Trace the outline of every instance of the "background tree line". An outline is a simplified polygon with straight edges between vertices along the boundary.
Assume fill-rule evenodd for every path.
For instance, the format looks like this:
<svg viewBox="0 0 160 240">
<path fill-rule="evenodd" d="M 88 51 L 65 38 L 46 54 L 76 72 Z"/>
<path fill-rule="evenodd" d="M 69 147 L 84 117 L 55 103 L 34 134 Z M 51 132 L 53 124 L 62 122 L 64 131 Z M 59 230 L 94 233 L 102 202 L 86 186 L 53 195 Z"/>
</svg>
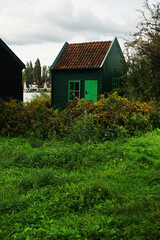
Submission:
<svg viewBox="0 0 160 240">
<path fill-rule="evenodd" d="M 45 64 L 42 68 L 41 65 L 40 61 L 37 57 L 36 63 L 35 61 L 34 68 L 32 63 L 31 61 L 26 63 L 26 66 L 22 76 L 23 78 L 23 84 L 26 80 L 27 81 L 33 82 L 31 81 L 39 82 L 41 88 L 42 87 L 44 86 L 44 82 L 47 81 L 51 81 L 51 77 L 50 66 L 46 66 Z"/>
<path fill-rule="evenodd" d="M 126 40 L 125 49 L 125 62 L 123 63 L 122 70 L 123 75 L 122 78 L 123 82 L 121 90 L 122 94 L 126 97 L 130 98 L 134 98 L 143 101 L 149 101 L 153 100 L 160 101 L 160 2 L 156 2 L 155 4 L 149 4 L 148 0 L 143 1 L 143 6 L 142 10 L 137 10 L 139 14 L 139 22 L 137 25 L 137 32 L 129 34 L 129 38 Z"/>
</svg>

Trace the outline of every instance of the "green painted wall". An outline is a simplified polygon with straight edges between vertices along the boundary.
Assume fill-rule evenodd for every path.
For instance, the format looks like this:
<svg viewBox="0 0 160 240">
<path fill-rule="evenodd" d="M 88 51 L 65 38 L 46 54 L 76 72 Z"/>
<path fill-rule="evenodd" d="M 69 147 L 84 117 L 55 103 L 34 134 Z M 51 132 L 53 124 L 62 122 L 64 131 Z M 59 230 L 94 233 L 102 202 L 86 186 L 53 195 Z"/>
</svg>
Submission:
<svg viewBox="0 0 160 240">
<path fill-rule="evenodd" d="M 101 94 L 102 88 L 102 80 L 101 82 L 102 77 L 102 73 L 100 69 L 96 70 L 95 69 L 93 70 L 65 70 L 61 71 L 55 70 L 52 71 L 52 82 L 53 86 L 52 93 L 52 104 L 53 108 L 55 106 L 62 109 L 66 107 L 68 100 L 68 82 L 72 80 L 80 80 L 81 82 L 81 91 L 80 95 L 82 99 L 83 98 L 85 97 L 85 80 L 97 80 L 98 84 L 98 89 L 97 91 L 99 96 Z"/>
<path fill-rule="evenodd" d="M 102 67 L 102 92 L 103 94 L 106 93 L 110 92 L 112 89 L 112 78 L 118 78 L 120 77 L 120 73 L 119 72 L 118 67 L 120 64 L 123 57 L 123 54 L 121 50 L 118 42 L 116 38 L 114 42 L 113 40 L 113 43 L 107 56 Z"/>
<path fill-rule="evenodd" d="M 22 67 L 25 65 L 20 65 L 18 61 L 15 60 L 15 57 L 14 59 L 7 48 L 7 50 L 2 46 L 0 44 L 0 98 L 9 99 L 9 98 L 13 98 L 18 100 L 23 101 L 23 95 L 22 76 Z"/>
<path fill-rule="evenodd" d="M 81 89 L 80 96 L 81 98 L 85 98 L 85 80 L 97 80 L 98 89 L 97 90 L 98 95 L 100 95 L 112 91 L 112 79 L 115 78 L 119 78 L 120 76 L 118 69 L 118 67 L 120 64 L 122 57 L 123 59 L 123 54 L 119 45 L 117 38 L 115 38 L 101 67 L 102 68 L 96 69 L 92 69 L 86 70 L 88 69 L 82 70 L 84 69 L 78 70 L 54 70 L 54 63 L 51 68 L 52 72 L 52 106 L 55 107 L 53 106 L 63 109 L 66 107 L 68 100 L 68 82 L 71 81 L 79 80 L 80 82 Z"/>
</svg>

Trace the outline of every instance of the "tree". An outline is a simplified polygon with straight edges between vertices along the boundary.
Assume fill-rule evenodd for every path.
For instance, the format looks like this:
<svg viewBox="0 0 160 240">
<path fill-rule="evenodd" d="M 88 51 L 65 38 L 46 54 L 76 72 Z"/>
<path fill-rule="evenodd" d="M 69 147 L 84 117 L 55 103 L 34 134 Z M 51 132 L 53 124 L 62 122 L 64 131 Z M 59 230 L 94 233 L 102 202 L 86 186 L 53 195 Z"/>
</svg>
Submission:
<svg viewBox="0 0 160 240">
<path fill-rule="evenodd" d="M 36 63 L 35 61 L 35 65 L 33 71 L 33 81 L 37 82 L 38 81 L 39 82 L 41 87 L 42 87 L 43 83 L 42 84 L 41 71 L 41 66 L 40 61 L 37 57 Z"/>
<path fill-rule="evenodd" d="M 28 81 L 33 82 L 31 81 L 39 82 L 41 87 L 43 87 L 45 81 L 51 81 L 51 74 L 50 67 L 44 66 L 42 68 L 42 74 L 41 71 L 41 66 L 40 61 L 37 57 L 37 60 L 36 60 L 34 68 L 33 67 L 33 66 L 31 61 L 26 63 L 26 65 L 25 69 L 22 74 L 23 81 L 23 85 L 25 81 Z"/>
<path fill-rule="evenodd" d="M 25 69 L 23 73 L 23 82 L 26 81 L 32 81 L 33 79 L 33 66 L 31 61 L 29 62 L 27 62 L 26 65 Z"/>
<path fill-rule="evenodd" d="M 50 67 L 48 67 L 44 65 L 42 68 L 42 79 L 43 83 L 46 81 L 50 81 L 51 80 Z"/>
<path fill-rule="evenodd" d="M 159 2 L 155 4 L 150 5 L 147 0 L 145 0 L 143 4 L 144 10 L 137 10 L 140 14 L 140 21 L 137 26 L 138 31 L 134 34 L 130 34 L 130 39 L 126 41 L 126 61 L 123 67 L 124 72 L 123 79 L 124 83 L 123 86 L 123 90 L 124 94 L 128 97 L 132 97 L 140 99 L 144 101 L 148 101 L 152 99 L 156 99 L 156 100 L 160 101 L 160 4 Z"/>
</svg>

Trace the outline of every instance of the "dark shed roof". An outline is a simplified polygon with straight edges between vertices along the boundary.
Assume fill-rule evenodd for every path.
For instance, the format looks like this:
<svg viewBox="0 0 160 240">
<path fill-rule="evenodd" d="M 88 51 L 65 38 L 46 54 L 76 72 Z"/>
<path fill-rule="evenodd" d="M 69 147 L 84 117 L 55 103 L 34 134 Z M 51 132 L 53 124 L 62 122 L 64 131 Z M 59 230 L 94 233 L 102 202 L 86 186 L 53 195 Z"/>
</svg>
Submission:
<svg viewBox="0 0 160 240">
<path fill-rule="evenodd" d="M 110 47 L 112 43 L 112 41 L 99 41 L 97 42 L 76 43 L 72 44 L 65 43 L 65 44 L 60 53 L 60 54 L 53 64 L 51 68 L 52 69 L 56 70 L 69 69 L 87 69 L 100 68 Z"/>
<path fill-rule="evenodd" d="M 0 46 L 1 46 L 5 49 L 6 53 L 7 51 L 9 55 L 16 61 L 19 66 L 23 69 L 25 68 L 25 65 L 15 54 L 3 41 L 0 37 Z"/>
</svg>

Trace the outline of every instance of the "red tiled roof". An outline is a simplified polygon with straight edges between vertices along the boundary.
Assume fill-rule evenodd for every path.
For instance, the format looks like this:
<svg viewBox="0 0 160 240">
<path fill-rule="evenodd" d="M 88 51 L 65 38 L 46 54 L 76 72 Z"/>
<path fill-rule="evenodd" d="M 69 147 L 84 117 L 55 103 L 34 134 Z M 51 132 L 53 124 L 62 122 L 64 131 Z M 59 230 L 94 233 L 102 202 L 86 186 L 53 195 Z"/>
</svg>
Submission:
<svg viewBox="0 0 160 240">
<path fill-rule="evenodd" d="M 77 69 L 100 68 L 101 65 L 112 42 L 113 41 L 100 41 L 98 42 L 76 43 L 72 44 L 68 44 L 65 48 L 57 63 L 55 64 L 54 69 Z"/>
</svg>

